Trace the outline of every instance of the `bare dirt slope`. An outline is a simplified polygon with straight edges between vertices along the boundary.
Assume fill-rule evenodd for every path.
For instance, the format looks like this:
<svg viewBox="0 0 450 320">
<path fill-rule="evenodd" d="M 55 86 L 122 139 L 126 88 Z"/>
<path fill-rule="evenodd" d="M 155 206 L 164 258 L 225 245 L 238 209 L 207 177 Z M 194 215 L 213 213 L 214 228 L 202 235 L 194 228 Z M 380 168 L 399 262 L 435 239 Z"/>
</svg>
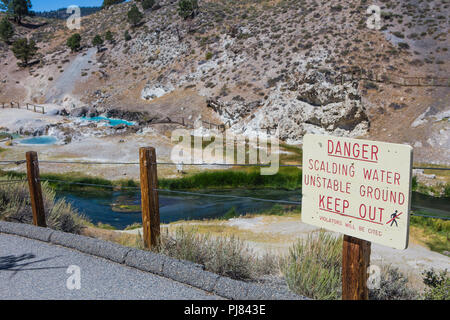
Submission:
<svg viewBox="0 0 450 320">
<path fill-rule="evenodd" d="M 449 71 L 448 32 L 449 0 L 374 1 L 381 9 L 381 30 L 373 30 L 366 27 L 368 2 L 364 0 L 338 1 L 288 0 L 200 1 L 200 14 L 191 20 L 183 20 L 177 15 L 177 1 L 160 0 L 158 7 L 144 12 L 144 18 L 140 26 L 132 28 L 127 21 L 126 14 L 135 1 L 119 4 L 83 18 L 81 30 L 71 31 L 65 27 L 65 21 L 31 18 L 26 20 L 36 28 L 15 27 L 17 35 L 36 39 L 40 48 L 38 62 L 26 69 L 18 68 L 14 57 L 5 45 L 1 46 L 0 102 L 12 100 L 42 102 L 59 99 L 69 108 L 85 105 L 96 107 L 146 111 L 152 116 L 160 118 L 184 115 L 197 118 L 202 117 L 221 123 L 231 122 L 232 130 L 247 134 L 270 127 L 273 133 L 277 130 L 284 141 L 299 143 L 305 131 L 364 137 L 409 144 L 415 146 L 415 161 L 450 164 L 449 145 L 449 86 L 436 87 L 438 83 L 447 85 Z M 343 79 L 357 91 L 335 97 L 333 91 L 344 92 L 347 87 L 338 87 L 335 80 L 350 70 L 356 71 L 360 78 L 369 79 L 358 81 Z M 104 35 L 107 30 L 114 32 L 114 41 L 105 43 L 104 48 L 97 53 L 90 43 L 96 34 Z M 65 44 L 68 37 L 75 32 L 81 33 L 84 50 L 72 54 Z M 129 30 L 131 41 L 124 40 L 124 30 Z M 332 114 L 343 111 L 343 118 L 336 119 Z M 356 104 L 357 112 L 351 108 L 349 103 Z M 358 118 L 349 125 L 348 118 Z"/>
</svg>

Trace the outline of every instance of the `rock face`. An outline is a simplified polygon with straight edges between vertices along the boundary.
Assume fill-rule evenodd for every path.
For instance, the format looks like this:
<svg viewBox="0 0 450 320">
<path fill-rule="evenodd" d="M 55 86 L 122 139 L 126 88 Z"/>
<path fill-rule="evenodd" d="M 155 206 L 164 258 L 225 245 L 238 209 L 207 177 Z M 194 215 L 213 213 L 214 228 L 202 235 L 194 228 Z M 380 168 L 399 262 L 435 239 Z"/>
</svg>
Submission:
<svg viewBox="0 0 450 320">
<path fill-rule="evenodd" d="M 173 88 L 159 84 L 154 85 L 148 84 L 147 85 L 142 91 L 141 94 L 141 98 L 145 100 L 153 100 L 153 99 L 161 97 L 167 93 L 173 91 Z"/>
<path fill-rule="evenodd" d="M 357 83 L 351 82 L 340 84 L 333 83 L 328 74 L 317 71 L 312 71 L 300 77 L 290 76 L 274 90 L 270 94 L 268 98 L 263 104 L 259 102 L 245 103 L 226 103 L 210 100 L 208 104 L 222 119 L 225 123 L 230 122 L 232 132 L 252 136 L 262 131 L 272 134 L 278 133 L 279 138 L 290 143 L 300 142 L 304 134 L 311 133 L 333 134 L 339 136 L 357 136 L 365 134 L 369 127 L 369 121 L 365 109 L 361 103 L 361 98 L 357 87 Z"/>
</svg>

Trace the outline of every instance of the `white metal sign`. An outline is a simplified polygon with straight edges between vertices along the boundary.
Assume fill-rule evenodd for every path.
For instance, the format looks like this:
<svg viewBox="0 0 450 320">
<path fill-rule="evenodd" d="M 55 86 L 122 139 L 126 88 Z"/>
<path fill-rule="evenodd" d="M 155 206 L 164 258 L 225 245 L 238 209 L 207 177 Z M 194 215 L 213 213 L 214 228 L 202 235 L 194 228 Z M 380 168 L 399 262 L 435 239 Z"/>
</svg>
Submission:
<svg viewBox="0 0 450 320">
<path fill-rule="evenodd" d="M 406 249 L 408 244 L 411 189 L 412 147 L 406 145 L 355 139 L 307 134 L 303 141 L 302 213 L 302 221 L 313 225 L 398 249 Z"/>
</svg>

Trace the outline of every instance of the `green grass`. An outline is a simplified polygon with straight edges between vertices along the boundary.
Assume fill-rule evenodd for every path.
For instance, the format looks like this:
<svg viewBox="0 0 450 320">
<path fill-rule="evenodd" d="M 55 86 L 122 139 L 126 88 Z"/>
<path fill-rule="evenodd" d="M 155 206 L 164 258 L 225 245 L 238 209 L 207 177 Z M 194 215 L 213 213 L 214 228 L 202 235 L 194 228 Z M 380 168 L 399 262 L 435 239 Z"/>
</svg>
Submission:
<svg viewBox="0 0 450 320">
<path fill-rule="evenodd" d="M 418 182 L 416 177 L 415 175 L 412 179 L 412 191 L 425 194 L 427 195 L 431 195 L 435 197 L 450 197 L 450 183 L 440 183 L 435 185 L 429 186 Z"/>
<path fill-rule="evenodd" d="M 110 190 L 114 188 L 120 189 L 122 187 L 138 187 L 139 185 L 135 181 L 130 179 L 126 180 L 127 179 L 112 181 L 97 177 L 88 176 L 78 172 L 70 172 L 61 174 L 53 173 L 45 173 L 40 175 L 42 181 L 49 180 L 59 180 L 65 182 L 59 182 L 49 181 L 48 184 L 54 189 L 62 191 L 71 191 L 76 190 L 83 191 L 106 190 Z M 0 177 L 4 176 L 8 176 L 12 178 L 22 179 L 26 179 L 26 173 L 22 172 L 8 171 L 4 171 L 0 170 Z M 89 186 L 80 184 L 94 184 L 104 186 L 104 187 Z M 71 183 L 78 183 L 81 185 L 71 184 Z"/>
<path fill-rule="evenodd" d="M 445 251 L 450 251 L 450 220 L 445 220 L 436 218 L 432 218 L 416 216 L 411 216 L 410 223 L 411 226 L 416 227 L 423 231 L 423 235 L 421 239 L 431 250 L 437 252 L 442 253 Z M 427 214 L 429 213 L 423 212 L 415 212 L 418 214 Z"/>
<path fill-rule="evenodd" d="M 283 154 L 285 153 L 280 154 L 280 163 L 290 163 L 294 162 L 297 164 L 302 164 L 303 154 L 302 148 L 292 145 L 281 143 L 280 145 L 280 149 L 290 152 L 289 154 Z"/>
<path fill-rule="evenodd" d="M 211 171 L 198 173 L 188 177 L 169 179 L 160 179 L 159 184 L 160 188 L 176 189 L 180 189 L 184 190 L 189 189 L 199 189 L 218 188 L 222 189 L 239 188 L 271 188 L 295 190 L 301 188 L 302 176 L 302 172 L 299 168 L 291 167 L 282 167 L 276 175 L 261 175 L 259 167 L 248 167 L 244 169 Z"/>
<path fill-rule="evenodd" d="M 99 222 L 100 223 L 97 223 L 96 227 L 101 229 L 110 230 L 116 230 L 116 228 L 108 224 L 103 223 Z"/>
</svg>

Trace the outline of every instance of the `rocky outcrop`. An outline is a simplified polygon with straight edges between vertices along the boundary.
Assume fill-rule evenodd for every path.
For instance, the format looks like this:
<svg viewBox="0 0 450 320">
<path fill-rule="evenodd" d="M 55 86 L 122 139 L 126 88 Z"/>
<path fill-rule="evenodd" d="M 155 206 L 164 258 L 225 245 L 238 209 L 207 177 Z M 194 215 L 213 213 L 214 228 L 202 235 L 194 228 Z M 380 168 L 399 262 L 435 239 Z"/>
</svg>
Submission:
<svg viewBox="0 0 450 320">
<path fill-rule="evenodd" d="M 300 141 L 305 133 L 326 133 L 341 136 L 357 136 L 365 134 L 369 127 L 369 121 L 359 93 L 357 83 L 334 84 L 329 74 L 313 71 L 303 76 L 290 76 L 273 91 L 262 105 L 230 102 L 224 103 L 210 100 L 208 104 L 222 119 L 224 123 L 231 121 L 231 128 L 234 132 L 250 136 L 255 135 L 259 132 L 277 133 L 280 139 L 293 143 Z"/>
<path fill-rule="evenodd" d="M 141 93 L 141 98 L 148 101 L 161 97 L 166 94 L 174 90 L 173 87 L 163 86 L 165 85 L 160 84 L 150 85 L 152 84 L 147 84 L 144 88 Z"/>
<path fill-rule="evenodd" d="M 252 114 L 263 104 L 259 100 L 247 103 L 245 102 L 223 102 L 219 100 L 213 99 L 207 99 L 207 106 L 212 109 L 221 116 L 225 123 L 232 125 Z"/>
</svg>

